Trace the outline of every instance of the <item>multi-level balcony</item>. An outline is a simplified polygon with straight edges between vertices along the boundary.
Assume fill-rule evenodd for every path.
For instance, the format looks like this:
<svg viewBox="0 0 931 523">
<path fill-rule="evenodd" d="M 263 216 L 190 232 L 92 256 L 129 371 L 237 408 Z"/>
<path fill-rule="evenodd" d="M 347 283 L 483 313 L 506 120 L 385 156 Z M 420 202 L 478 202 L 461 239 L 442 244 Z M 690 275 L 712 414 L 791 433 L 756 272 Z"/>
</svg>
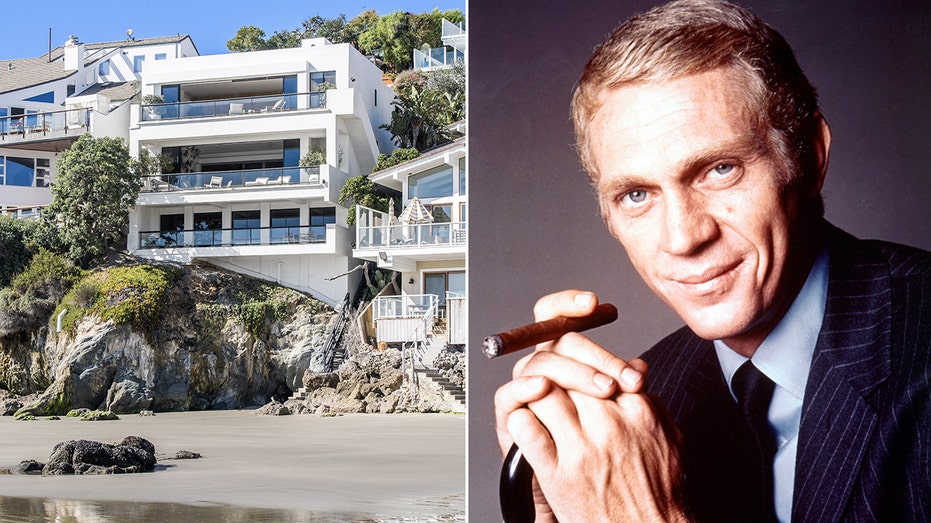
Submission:
<svg viewBox="0 0 931 523">
<path fill-rule="evenodd" d="M 0 117 L 0 147 L 9 147 L 24 144 L 43 142 L 63 141 L 69 144 L 83 133 L 91 131 L 91 116 L 92 110 L 88 108 L 77 108 L 64 110 L 47 112 L 36 112 L 10 116 Z M 55 150 L 66 148 L 62 146 Z"/>
</svg>

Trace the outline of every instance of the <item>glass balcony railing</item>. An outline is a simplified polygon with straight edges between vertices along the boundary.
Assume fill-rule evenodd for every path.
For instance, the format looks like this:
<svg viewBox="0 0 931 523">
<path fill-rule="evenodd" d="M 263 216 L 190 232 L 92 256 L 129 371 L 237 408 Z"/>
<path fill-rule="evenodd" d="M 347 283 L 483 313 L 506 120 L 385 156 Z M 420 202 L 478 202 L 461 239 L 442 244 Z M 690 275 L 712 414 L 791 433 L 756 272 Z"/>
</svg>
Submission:
<svg viewBox="0 0 931 523">
<path fill-rule="evenodd" d="M 446 222 L 442 223 L 403 224 L 389 225 L 363 226 L 356 224 L 357 249 L 365 249 L 369 248 L 382 250 L 408 248 L 443 247 L 463 245 L 467 244 L 467 231 L 465 222 Z"/>
<path fill-rule="evenodd" d="M 140 233 L 140 248 L 145 249 L 188 247 L 209 247 L 288 244 L 313 244 L 326 242 L 326 225 L 290 226 L 243 228 L 203 229 L 146 231 Z"/>
<path fill-rule="evenodd" d="M 299 184 L 314 185 L 321 185 L 325 184 L 320 172 L 320 165 L 310 167 L 291 167 L 211 172 L 169 174 L 152 175 L 144 178 L 142 192 L 156 192 L 186 190 L 217 189 L 241 187 L 261 187 Z"/>
<path fill-rule="evenodd" d="M 144 105 L 140 106 L 141 116 L 141 122 L 178 119 L 205 118 L 211 117 L 286 112 L 301 110 L 326 108 L 326 92 L 321 92 L 290 94 L 282 94 L 266 96 L 236 98 Z"/>
<path fill-rule="evenodd" d="M 0 117 L 0 140 L 5 141 L 18 136 L 22 139 L 43 138 L 51 135 L 72 133 L 78 135 L 90 129 L 91 121 L 91 109 L 82 108 L 58 111 L 34 113 Z"/>
<path fill-rule="evenodd" d="M 413 49 L 413 63 L 415 69 L 421 69 L 435 67 L 442 67 L 452 65 L 457 61 L 464 61 L 464 53 L 459 50 L 454 49 L 450 50 L 446 48 L 433 48 L 426 50 Z"/>
</svg>

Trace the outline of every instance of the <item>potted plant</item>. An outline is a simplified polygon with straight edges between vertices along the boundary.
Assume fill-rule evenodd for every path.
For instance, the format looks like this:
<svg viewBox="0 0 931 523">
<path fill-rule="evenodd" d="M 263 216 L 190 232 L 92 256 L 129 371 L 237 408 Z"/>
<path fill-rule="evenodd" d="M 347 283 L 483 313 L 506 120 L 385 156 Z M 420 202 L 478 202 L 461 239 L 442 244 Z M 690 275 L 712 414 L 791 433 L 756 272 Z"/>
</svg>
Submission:
<svg viewBox="0 0 931 523">
<path fill-rule="evenodd" d="M 319 178 L 320 171 L 319 166 L 326 163 L 326 157 L 324 153 L 318 149 L 315 148 L 310 150 L 300 159 L 299 164 L 300 167 L 307 168 L 306 170 L 309 175 L 315 175 Z"/>
</svg>

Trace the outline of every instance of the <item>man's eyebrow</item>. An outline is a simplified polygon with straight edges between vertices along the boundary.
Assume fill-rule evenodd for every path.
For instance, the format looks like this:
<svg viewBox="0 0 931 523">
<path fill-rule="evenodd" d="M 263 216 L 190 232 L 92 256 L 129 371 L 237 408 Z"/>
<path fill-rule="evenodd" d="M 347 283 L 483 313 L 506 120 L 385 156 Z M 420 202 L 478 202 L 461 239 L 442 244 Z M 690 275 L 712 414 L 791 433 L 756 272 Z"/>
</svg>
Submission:
<svg viewBox="0 0 931 523">
<path fill-rule="evenodd" d="M 698 170 L 702 169 L 715 162 L 730 159 L 736 159 L 748 161 L 761 157 L 766 153 L 767 148 L 765 142 L 757 136 L 751 135 L 715 144 L 699 151 L 684 160 L 676 171 L 683 173 L 693 173 Z"/>
<path fill-rule="evenodd" d="M 716 162 L 731 159 L 749 161 L 760 157 L 766 154 L 768 149 L 764 141 L 758 137 L 751 135 L 713 144 L 692 154 L 677 164 L 676 169 L 677 176 L 690 176 Z M 599 176 L 599 180 L 593 181 L 592 185 L 600 196 L 605 194 L 623 192 L 639 187 L 652 185 L 657 183 L 646 175 L 614 173 L 609 179 L 605 180 L 606 176 Z"/>
</svg>

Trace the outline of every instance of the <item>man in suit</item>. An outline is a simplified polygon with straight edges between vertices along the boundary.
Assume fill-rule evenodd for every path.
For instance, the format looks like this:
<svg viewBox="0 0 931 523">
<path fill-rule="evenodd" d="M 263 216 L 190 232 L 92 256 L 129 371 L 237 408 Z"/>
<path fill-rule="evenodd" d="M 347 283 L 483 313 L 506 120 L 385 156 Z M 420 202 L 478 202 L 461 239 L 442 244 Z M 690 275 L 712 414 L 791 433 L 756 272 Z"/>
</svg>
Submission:
<svg viewBox="0 0 931 523">
<path fill-rule="evenodd" d="M 663 340 L 641 358 L 626 362 L 575 332 L 543 345 L 515 365 L 513 380 L 499 388 L 495 399 L 498 436 L 503 451 L 516 442 L 535 471 L 537 521 L 928 521 L 931 517 L 931 394 L 929 376 L 931 346 L 931 254 L 890 243 L 858 241 L 824 221 L 820 191 L 828 165 L 831 135 L 812 88 L 782 36 L 746 11 L 727 3 L 686 0 L 660 7 L 625 22 L 595 52 L 583 73 L 572 104 L 580 157 L 593 182 L 605 222 L 649 287 L 683 319 L 687 326 Z M 593 293 L 571 290 L 543 297 L 534 308 L 537 319 L 587 315 L 598 303 Z"/>
</svg>

